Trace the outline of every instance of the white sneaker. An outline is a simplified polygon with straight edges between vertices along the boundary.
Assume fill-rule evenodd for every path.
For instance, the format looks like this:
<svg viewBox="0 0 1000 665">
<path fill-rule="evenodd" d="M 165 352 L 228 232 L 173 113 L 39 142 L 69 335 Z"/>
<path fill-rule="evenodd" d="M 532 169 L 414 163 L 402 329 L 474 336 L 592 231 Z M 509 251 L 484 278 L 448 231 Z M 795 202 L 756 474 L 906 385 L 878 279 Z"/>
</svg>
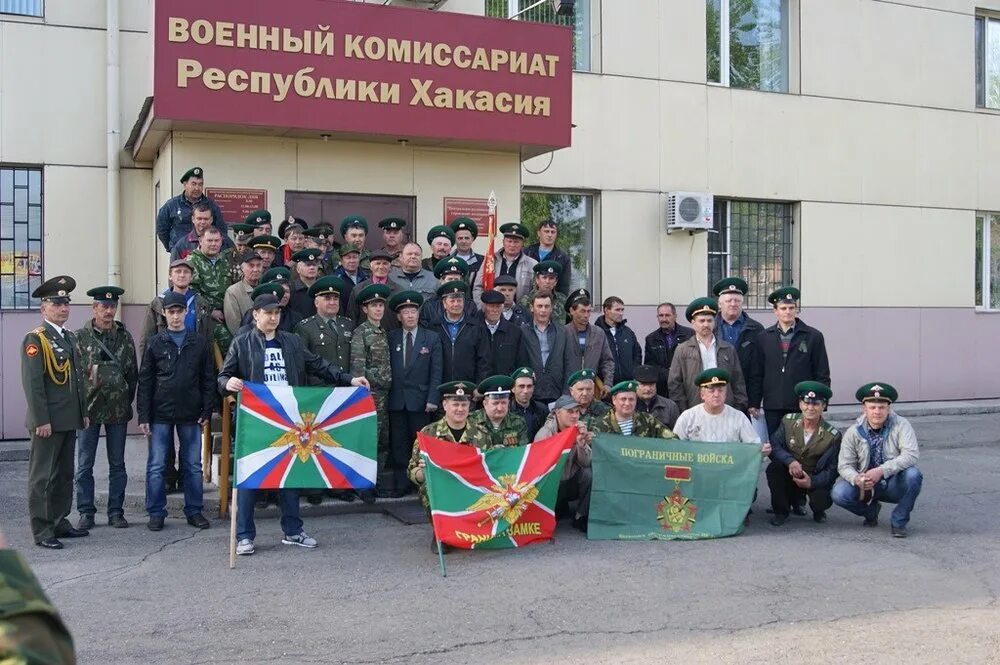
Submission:
<svg viewBox="0 0 1000 665">
<path fill-rule="evenodd" d="M 249 539 L 243 539 L 238 542 L 236 549 L 236 553 L 239 555 L 253 555 L 255 551 L 254 542 Z"/>
<path fill-rule="evenodd" d="M 306 548 L 316 548 L 318 544 L 316 540 L 308 535 L 303 531 L 296 535 L 284 535 L 281 543 L 288 545 L 295 545 Z"/>
</svg>

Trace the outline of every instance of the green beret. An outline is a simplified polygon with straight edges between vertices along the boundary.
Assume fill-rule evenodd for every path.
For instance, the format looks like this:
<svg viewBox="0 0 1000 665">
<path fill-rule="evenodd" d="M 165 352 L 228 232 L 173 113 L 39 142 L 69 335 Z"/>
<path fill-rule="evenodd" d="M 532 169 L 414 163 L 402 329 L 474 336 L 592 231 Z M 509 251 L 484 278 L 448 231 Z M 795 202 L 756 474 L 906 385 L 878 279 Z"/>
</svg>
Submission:
<svg viewBox="0 0 1000 665">
<path fill-rule="evenodd" d="M 202 168 L 197 166 L 191 168 L 184 172 L 180 179 L 180 183 L 186 183 L 187 180 L 193 177 L 204 178 L 204 173 Z"/>
<path fill-rule="evenodd" d="M 364 217 L 357 215 L 351 215 L 343 219 L 340 225 L 341 236 L 346 235 L 346 231 L 351 228 L 361 228 L 367 235 L 368 231 L 368 222 Z"/>
<path fill-rule="evenodd" d="M 708 297 L 703 297 L 697 299 L 690 303 L 686 310 L 686 318 L 690 323 L 696 315 L 707 314 L 714 316 L 718 313 L 718 307 L 717 302 L 714 298 Z"/>
<path fill-rule="evenodd" d="M 462 280 L 454 280 L 438 287 L 436 293 L 439 297 L 443 298 L 454 295 L 460 295 L 465 296 L 468 291 L 468 285 Z"/>
<path fill-rule="evenodd" d="M 94 302 L 113 303 L 117 303 L 121 295 L 124 295 L 124 289 L 116 286 L 100 286 L 88 290 L 86 294 L 94 299 Z"/>
<path fill-rule="evenodd" d="M 566 305 L 567 309 L 572 308 L 578 300 L 584 299 L 591 303 L 591 295 L 589 291 L 583 287 L 570 293 L 567 299 Z"/>
<path fill-rule="evenodd" d="M 434 276 L 439 279 L 444 275 L 451 274 L 459 274 L 464 278 L 468 275 L 469 269 L 468 265 L 466 261 L 456 256 L 449 256 L 442 259 L 435 264 L 433 271 Z"/>
<path fill-rule="evenodd" d="M 423 297 L 419 292 L 411 290 L 397 292 L 390 297 L 388 301 L 389 308 L 394 311 L 398 311 L 405 307 L 420 307 L 423 303 Z"/>
<path fill-rule="evenodd" d="M 623 381 L 616 384 L 611 388 L 610 393 L 613 396 L 623 392 L 636 392 L 638 388 L 638 382 L 631 380 Z"/>
<path fill-rule="evenodd" d="M 284 297 L 285 291 L 280 281 L 274 281 L 266 283 L 262 283 L 253 289 L 251 295 L 251 299 L 255 299 L 260 296 L 265 294 L 272 295 L 278 298 L 279 300 Z"/>
<path fill-rule="evenodd" d="M 828 402 L 832 396 L 832 390 L 826 385 L 820 382 L 814 381 L 804 381 L 796 384 L 793 389 L 795 394 L 803 401 L 808 403 L 823 402 Z"/>
<path fill-rule="evenodd" d="M 70 302 L 69 293 L 75 289 L 76 283 L 72 277 L 64 275 L 60 275 L 52 278 L 44 282 L 31 293 L 32 297 L 57 304 L 64 304 Z"/>
<path fill-rule="evenodd" d="M 391 287 L 385 284 L 369 284 L 360 291 L 356 299 L 360 305 L 366 305 L 375 302 L 385 302 L 388 298 L 391 292 Z"/>
<path fill-rule="evenodd" d="M 266 210 L 258 210 L 249 214 L 245 219 L 245 223 L 252 226 L 257 226 L 263 224 L 270 224 L 272 220 L 272 217 L 270 212 Z"/>
<path fill-rule="evenodd" d="M 291 260 L 297 262 L 317 262 L 321 260 L 322 254 L 321 250 L 314 248 L 307 248 L 296 252 L 291 256 Z"/>
<path fill-rule="evenodd" d="M 587 369 L 581 369 L 570 375 L 566 384 L 570 387 L 581 381 L 587 380 L 596 381 L 596 374 L 593 370 Z"/>
<path fill-rule="evenodd" d="M 476 388 L 474 383 L 467 381 L 453 381 L 439 385 L 438 390 L 443 398 L 471 399 L 471 397 Z"/>
<path fill-rule="evenodd" d="M 701 371 L 695 378 L 695 384 L 700 387 L 705 388 L 728 385 L 731 379 L 729 372 L 720 368 L 713 368 Z"/>
<path fill-rule="evenodd" d="M 509 236 L 525 240 L 530 236 L 530 231 L 525 225 L 515 222 L 511 222 L 501 225 L 499 228 L 500 233 L 505 236 Z"/>
<path fill-rule="evenodd" d="M 241 239 L 251 234 L 256 227 L 254 225 L 241 223 L 233 224 L 230 227 L 234 232 L 236 239 Z"/>
<path fill-rule="evenodd" d="M 864 385 L 859 388 L 854 396 L 861 402 L 872 401 L 879 401 L 893 403 L 898 399 L 898 394 L 896 388 L 885 382 L 872 382 Z"/>
<path fill-rule="evenodd" d="M 378 226 L 384 230 L 401 230 L 405 228 L 407 224 L 405 220 L 397 217 L 390 217 L 383 219 L 379 222 Z"/>
<path fill-rule="evenodd" d="M 483 380 L 478 386 L 478 390 L 482 395 L 487 396 L 491 395 L 504 396 L 508 395 L 513 386 L 513 379 L 506 375 L 494 375 Z"/>
<path fill-rule="evenodd" d="M 557 261 L 545 260 L 537 263 L 533 268 L 536 275 L 549 275 L 555 277 L 561 276 L 562 266 Z"/>
<path fill-rule="evenodd" d="M 478 224 L 473 220 L 467 217 L 458 217 L 450 225 L 451 230 L 456 234 L 461 230 L 469 231 L 474 239 L 478 238 Z"/>
<path fill-rule="evenodd" d="M 276 252 L 282 245 L 280 239 L 272 235 L 259 235 L 249 240 L 248 246 L 257 249 L 269 249 Z"/>
<path fill-rule="evenodd" d="M 308 295 L 312 297 L 329 294 L 339 295 L 345 291 L 347 287 L 344 281 L 337 277 L 332 275 L 328 275 L 320 278 L 308 289 Z"/>
<path fill-rule="evenodd" d="M 520 367 L 511 374 L 511 378 L 515 381 L 521 378 L 531 378 L 533 381 L 537 378 L 533 369 L 529 367 Z"/>
<path fill-rule="evenodd" d="M 271 268 L 265 272 L 261 278 L 261 283 L 272 282 L 270 281 L 285 282 L 290 281 L 291 273 L 287 267 L 281 266 L 277 266 Z"/>
<path fill-rule="evenodd" d="M 455 236 L 453 231 L 449 227 L 442 225 L 437 225 L 430 228 L 427 234 L 427 242 L 432 243 L 435 239 L 443 237 L 448 239 L 453 244 L 455 240 Z"/>
<path fill-rule="evenodd" d="M 796 304 L 800 297 L 800 290 L 794 287 L 783 287 L 774 291 L 768 295 L 768 301 L 776 306 L 780 303 Z"/>
<path fill-rule="evenodd" d="M 305 236 L 325 241 L 330 236 L 334 235 L 333 229 L 327 226 L 316 226 L 304 231 Z"/>
<path fill-rule="evenodd" d="M 362 251 L 349 242 L 339 248 L 338 253 L 341 258 L 351 253 L 356 253 L 360 254 Z"/>
<path fill-rule="evenodd" d="M 729 277 L 718 281 L 713 285 L 712 290 L 713 295 L 718 296 L 725 294 L 738 293 L 745 296 L 749 290 L 747 282 L 739 277 Z"/>
</svg>

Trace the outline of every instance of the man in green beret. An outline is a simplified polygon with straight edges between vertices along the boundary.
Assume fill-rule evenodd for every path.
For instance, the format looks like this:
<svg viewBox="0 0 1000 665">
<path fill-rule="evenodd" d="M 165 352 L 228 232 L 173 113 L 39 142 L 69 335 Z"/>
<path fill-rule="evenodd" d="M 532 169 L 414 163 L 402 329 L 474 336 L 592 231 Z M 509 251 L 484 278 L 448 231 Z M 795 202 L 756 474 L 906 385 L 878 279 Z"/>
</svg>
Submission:
<svg viewBox="0 0 1000 665">
<path fill-rule="evenodd" d="M 272 235 L 272 216 L 270 212 L 262 209 L 250 213 L 245 219 L 245 223 L 253 226 L 252 236 L 255 237 L 263 235 Z"/>
<path fill-rule="evenodd" d="M 485 378 L 476 389 L 483 398 L 482 409 L 473 412 L 469 417 L 470 421 L 480 426 L 489 436 L 492 442 L 492 447 L 508 447 L 526 445 L 529 441 L 525 421 L 518 415 L 511 413 L 509 408 L 513 381 L 508 375 L 496 375 Z"/>
<path fill-rule="evenodd" d="M 477 386 L 470 381 L 451 381 L 438 386 L 444 414 L 442 418 L 423 427 L 419 432 L 441 440 L 473 446 L 481 450 L 488 450 L 496 447 L 496 443 L 490 435 L 475 423 L 469 421 L 470 403 Z M 426 490 L 425 464 L 420 455 L 419 441 L 415 439 L 412 444 L 411 455 L 407 469 L 407 474 L 411 482 L 417 487 L 420 500 L 430 519 L 430 508 Z M 431 550 L 437 552 L 437 541 L 432 537 Z"/>
<path fill-rule="evenodd" d="M 745 382 L 738 354 L 735 348 L 715 334 L 715 326 L 718 310 L 715 298 L 705 297 L 694 300 L 687 308 L 686 315 L 696 335 L 676 346 L 668 375 L 668 394 L 682 412 L 699 403 L 700 390 L 696 379 L 703 370 L 717 368 L 725 370 L 729 375 L 727 395 L 727 403 L 741 411 L 747 410 L 747 398 Z"/>
<path fill-rule="evenodd" d="M 737 442 L 761 444 L 760 437 L 750 422 L 742 412 L 727 404 L 727 393 L 731 378 L 729 372 L 721 368 L 705 369 L 695 377 L 695 382 L 699 389 L 699 402 L 682 412 L 676 421 L 674 432 L 679 438 L 692 441 L 711 442 Z M 770 443 L 764 443 L 762 447 L 762 455 L 769 455 L 771 451 Z"/>
<path fill-rule="evenodd" d="M 427 234 L 427 240 L 430 250 L 431 255 L 422 261 L 422 267 L 429 270 L 433 270 L 438 263 L 450 255 L 454 242 L 454 233 L 449 227 L 442 225 L 437 225 L 430 228 Z"/>
<path fill-rule="evenodd" d="M 109 470 L 108 524 L 119 529 L 129 526 L 124 516 L 124 498 L 128 479 L 125 464 L 126 429 L 132 417 L 132 405 L 136 392 L 138 373 L 135 345 L 132 336 L 121 322 L 115 321 L 119 300 L 125 291 L 118 286 L 99 286 L 86 292 L 93 299 L 92 318 L 75 333 L 86 393 L 86 414 L 89 418 L 89 427 L 80 431 L 77 438 L 76 504 L 80 517 L 78 528 L 88 530 L 95 526 L 94 481 L 93 471 L 102 424 L 104 428 Z"/>
<path fill-rule="evenodd" d="M 618 383 L 611 388 L 612 409 L 603 417 L 587 423 L 589 428 L 594 431 L 636 437 L 673 439 L 678 437 L 671 430 L 649 414 L 637 412 L 636 408 L 638 383 L 633 380 Z"/>
<path fill-rule="evenodd" d="M 799 290 L 793 286 L 774 290 L 768 297 L 773 306 L 777 322 L 760 333 L 756 338 L 752 371 L 748 381 L 749 413 L 755 417 L 759 416 L 758 406 L 762 404 L 768 432 L 773 432 L 786 414 L 798 412 L 794 386 L 803 381 L 818 381 L 830 386 L 830 371 L 824 337 L 820 331 L 805 324 L 798 316 Z"/>
<path fill-rule="evenodd" d="M 731 345 L 737 350 L 744 378 L 749 378 L 755 351 L 755 341 L 758 334 L 763 331 L 763 325 L 749 317 L 744 308 L 744 302 L 750 288 L 746 281 L 738 277 L 729 277 L 718 281 L 712 288 L 713 295 L 717 298 L 719 310 L 715 327 L 716 335 Z"/>
<path fill-rule="evenodd" d="M 389 434 L 387 400 L 392 378 L 387 334 L 381 325 L 385 312 L 385 306 L 392 289 L 385 284 L 371 284 L 358 293 L 358 301 L 365 319 L 354 331 L 351 343 L 351 373 L 357 377 L 365 377 L 371 385 L 372 395 L 375 401 L 378 419 L 378 481 L 376 490 L 364 490 L 358 493 L 365 503 L 373 503 L 377 496 L 388 496 L 391 480 L 388 476 L 387 465 L 389 450 Z"/>
<path fill-rule="evenodd" d="M 259 235 L 252 238 L 248 243 L 248 248 L 254 251 L 261 257 L 262 265 L 262 271 L 266 271 L 275 266 L 275 262 L 276 254 L 281 247 L 281 242 L 279 238 L 271 235 Z"/>
<path fill-rule="evenodd" d="M 771 496 L 772 516 L 770 523 L 775 526 L 784 525 L 791 511 L 800 516 L 805 514 L 803 506 L 807 497 L 816 523 L 826 522 L 826 512 L 832 504 L 831 491 L 838 476 L 837 465 L 842 436 L 840 432 L 823 418 L 823 413 L 832 395 L 830 388 L 820 382 L 806 381 L 794 386 L 799 399 L 800 414 L 788 414 L 770 437 L 772 449 L 766 475 Z"/>
<path fill-rule="evenodd" d="M 536 260 L 524 254 L 523 250 L 525 241 L 531 233 L 523 224 L 512 222 L 500 225 L 499 230 L 503 237 L 503 244 L 501 250 L 496 253 L 494 259 L 494 276 L 509 275 L 515 278 L 517 282 L 516 299 L 518 301 L 531 290 L 534 278 L 534 266 L 538 264 Z M 481 301 L 481 294 L 483 290 L 482 279 L 483 275 L 481 269 L 476 275 L 473 285 L 473 300 L 478 305 Z"/>
<path fill-rule="evenodd" d="M 905 538 L 911 513 L 922 488 L 922 474 L 916 465 L 920 455 L 916 435 L 909 421 L 893 411 L 891 406 L 898 398 L 897 389 L 885 382 L 872 382 L 861 386 L 856 392 L 856 397 L 862 404 L 862 414 L 844 435 L 838 460 L 838 478 L 831 493 L 833 502 L 855 514 L 865 518 L 864 527 L 877 527 L 882 502 L 896 503 L 891 518 L 891 532 L 894 537 Z"/>
<path fill-rule="evenodd" d="M 478 236 L 478 226 L 475 221 L 467 217 L 459 217 L 452 221 L 449 227 L 454 234 L 455 244 L 452 255 L 465 261 L 469 269 L 466 281 L 470 284 L 474 283 L 476 274 L 483 264 L 484 256 L 473 251 L 473 244 Z"/>
<path fill-rule="evenodd" d="M 89 428 L 82 361 L 77 349 L 75 335 L 64 327 L 69 317 L 70 293 L 75 289 L 75 279 L 62 275 L 49 279 L 33 291 L 32 298 L 40 298 L 43 323 L 26 334 L 21 346 L 21 381 L 27 403 L 26 424 L 31 439 L 28 506 L 32 533 L 36 544 L 47 549 L 62 549 L 64 544 L 57 538 L 88 536 L 88 531 L 74 528 L 67 519 L 72 508 L 73 494 L 74 454 L 77 430 Z"/>
<path fill-rule="evenodd" d="M 569 377 L 567 383 L 570 395 L 580 407 L 580 420 L 589 426 L 595 421 L 605 417 L 611 411 L 611 407 L 606 403 L 595 398 L 597 376 L 595 371 L 590 369 L 584 369 L 573 372 Z"/>
<path fill-rule="evenodd" d="M 553 311 L 553 321 L 564 321 L 566 317 L 566 295 L 556 290 L 557 285 L 562 268 L 557 261 L 543 261 L 533 266 L 534 280 L 531 290 L 521 298 L 519 303 L 523 308 L 528 309 L 535 293 L 541 293 L 552 295 Z"/>
<path fill-rule="evenodd" d="M 462 259 L 451 255 L 440 260 L 433 268 L 433 274 L 438 280 L 439 286 L 455 281 L 464 281 L 468 273 L 468 267 Z M 441 297 L 436 293 L 425 299 L 420 315 L 420 325 L 429 328 L 442 322 L 444 318 L 444 305 Z M 479 313 L 470 298 L 466 298 L 464 304 L 465 317 L 470 320 L 478 318 Z"/>
<path fill-rule="evenodd" d="M 301 338 L 307 349 L 336 366 L 347 368 L 351 366 L 351 346 L 354 324 L 350 319 L 339 315 L 340 295 L 345 286 L 341 280 L 334 276 L 323 276 L 308 288 L 308 295 L 313 298 L 316 315 L 305 318 L 296 325 L 294 332 Z M 311 385 L 323 385 L 316 379 L 312 379 Z"/>
<path fill-rule="evenodd" d="M 294 267 L 294 272 L 290 287 L 291 291 L 289 301 L 288 308 L 304 318 L 315 314 L 314 298 L 310 296 L 308 292 L 310 288 L 319 278 L 320 263 L 322 252 L 316 248 L 307 248 L 293 254 L 292 259 Z"/>
<path fill-rule="evenodd" d="M 391 448 L 390 461 L 395 480 L 391 493 L 391 497 L 400 497 L 413 490 L 406 473 L 416 433 L 430 422 L 440 403 L 438 390 L 443 370 L 443 352 L 440 337 L 419 324 L 419 311 L 424 299 L 419 292 L 409 290 L 397 292 L 390 297 L 388 305 L 399 325 L 388 332 L 392 376 L 391 387 L 387 400 Z"/>
<path fill-rule="evenodd" d="M 243 276 L 242 258 L 248 249 L 249 242 L 252 237 L 253 225 L 241 224 L 232 224 L 233 238 L 234 245 L 229 255 L 230 273 L 230 279 L 232 285 L 242 280 Z"/>
<path fill-rule="evenodd" d="M 247 249 L 239 255 L 241 274 L 241 279 L 226 289 L 223 301 L 223 309 L 226 326 L 234 336 L 241 326 L 244 316 L 252 310 L 252 301 L 251 294 L 254 288 L 259 285 L 263 270 L 263 260 L 257 252 L 251 249 Z"/>
<path fill-rule="evenodd" d="M 392 255 L 382 250 L 377 250 L 370 255 L 370 276 L 365 280 L 359 283 L 352 288 L 347 301 L 346 316 L 359 325 L 364 319 L 358 298 L 360 293 L 368 286 L 372 284 L 379 284 L 388 286 L 390 290 L 389 297 L 403 290 L 401 286 L 387 278 L 391 270 Z M 383 317 L 381 324 L 383 329 L 387 331 L 398 328 L 398 321 L 394 315 Z"/>
<path fill-rule="evenodd" d="M 379 223 L 379 228 L 382 230 L 383 240 L 382 252 L 389 255 L 393 266 L 399 266 L 399 257 L 405 242 L 405 229 L 407 225 L 406 221 L 397 217 L 388 217 L 383 219 Z"/>
<path fill-rule="evenodd" d="M 470 316 L 466 307 L 468 287 L 464 281 L 459 280 L 448 282 L 440 286 L 437 293 L 443 302 L 444 316 L 440 322 L 427 326 L 430 330 L 438 334 L 442 342 L 444 359 L 442 376 L 445 381 L 470 380 L 481 381 L 489 375 L 490 363 L 490 349 L 488 332 L 477 316 Z"/>
<path fill-rule="evenodd" d="M 340 229 L 341 235 L 344 239 L 345 246 L 350 245 L 358 249 L 359 253 L 359 264 L 360 268 L 367 272 L 369 268 L 370 252 L 366 247 L 366 241 L 369 228 L 367 220 L 363 217 L 359 215 L 352 215 L 344 218 L 341 222 Z"/>
<path fill-rule="evenodd" d="M 529 440 L 534 440 L 536 434 L 545 422 L 549 415 L 549 410 L 546 404 L 534 398 L 535 382 L 535 371 L 530 367 L 523 366 L 514 370 L 511 375 L 513 381 L 512 392 L 512 398 L 510 408 L 511 412 L 522 417 L 525 421 Z"/>
<path fill-rule="evenodd" d="M 222 249 L 222 236 L 215 227 L 209 227 L 201 237 L 198 249 L 192 252 L 188 259 L 193 269 L 191 288 L 202 296 L 212 309 L 212 317 L 216 324 L 214 331 L 214 340 L 218 345 L 220 351 L 224 357 L 233 336 L 225 325 L 224 306 L 225 292 L 231 284 L 231 274 L 229 262 L 230 249 Z"/>
<path fill-rule="evenodd" d="M 202 203 L 209 207 L 213 223 L 224 236 L 227 232 L 226 224 L 221 211 L 215 201 L 204 194 L 204 171 L 199 167 L 191 167 L 180 178 L 183 189 L 181 193 L 167 200 L 159 210 L 156 217 L 156 235 L 165 250 L 169 252 L 176 242 L 190 232 L 193 227 L 192 221 L 193 209 L 195 205 Z"/>
</svg>

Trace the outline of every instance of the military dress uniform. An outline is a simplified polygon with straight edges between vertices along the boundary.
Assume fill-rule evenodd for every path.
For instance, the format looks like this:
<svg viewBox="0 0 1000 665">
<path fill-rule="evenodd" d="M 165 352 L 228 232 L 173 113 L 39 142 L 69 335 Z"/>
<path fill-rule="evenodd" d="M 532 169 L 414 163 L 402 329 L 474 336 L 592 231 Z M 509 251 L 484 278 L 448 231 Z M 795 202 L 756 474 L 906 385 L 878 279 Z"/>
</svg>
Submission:
<svg viewBox="0 0 1000 665">
<path fill-rule="evenodd" d="M 376 405 L 378 434 L 378 459 L 379 487 L 386 487 L 390 479 L 384 477 L 389 453 L 389 438 L 387 401 L 392 379 L 388 339 L 386 331 L 367 319 L 354 330 L 351 345 L 351 374 L 356 377 L 366 377 L 371 387 L 371 393 Z M 380 301 L 385 302 L 390 290 L 387 285 L 372 284 L 359 294 L 358 299 L 362 306 Z"/>
<path fill-rule="evenodd" d="M 0 550 L 0 663 L 16 665 L 42 663 L 49 665 L 70 665 L 76 662 L 72 637 L 55 607 L 46 596 L 39 582 L 20 553 L 13 550 Z"/>
<path fill-rule="evenodd" d="M 76 349 L 75 334 L 47 322 L 26 334 L 21 346 L 21 377 L 27 403 L 26 424 L 31 440 L 29 460 L 29 490 L 28 505 L 32 531 L 36 544 L 50 549 L 61 549 L 60 536 L 77 537 L 88 532 L 74 529 L 67 519 L 72 507 L 76 431 L 83 428 L 86 411 L 85 389 L 80 371 L 80 359 Z M 45 282 L 32 293 L 32 297 L 55 303 L 67 303 L 76 282 L 69 276 L 57 276 Z M 39 437 L 36 427 L 51 425 L 51 434 L 47 437 Z"/>
<path fill-rule="evenodd" d="M 325 319 L 317 314 L 301 321 L 293 331 L 302 338 L 307 349 L 339 367 L 346 368 L 351 366 L 351 345 L 354 335 L 351 330 L 351 321 L 341 316 L 330 319 Z M 311 382 L 315 385 L 321 385 L 318 379 L 312 378 Z"/>
</svg>

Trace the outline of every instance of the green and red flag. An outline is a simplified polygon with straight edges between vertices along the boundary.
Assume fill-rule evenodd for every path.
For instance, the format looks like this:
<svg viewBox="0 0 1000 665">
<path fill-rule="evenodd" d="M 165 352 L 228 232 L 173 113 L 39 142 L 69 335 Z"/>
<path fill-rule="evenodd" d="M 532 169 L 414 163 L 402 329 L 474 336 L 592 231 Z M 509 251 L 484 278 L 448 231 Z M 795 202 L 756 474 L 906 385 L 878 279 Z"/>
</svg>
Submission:
<svg viewBox="0 0 1000 665">
<path fill-rule="evenodd" d="M 373 489 L 376 475 L 377 426 L 374 400 L 367 389 L 360 387 L 341 388 L 276 386 L 246 382 L 238 397 L 235 450 L 235 482 L 238 489 L 279 489 L 286 488 L 309 489 Z"/>
<path fill-rule="evenodd" d="M 593 440 L 592 459 L 593 479 L 588 527 L 588 539 L 659 540 L 694 539 L 731 536 L 741 532 L 756 489 L 761 461 L 761 444 L 733 443 L 712 443 L 630 437 L 599 433 Z"/>
<path fill-rule="evenodd" d="M 469 549 L 518 547 L 551 539 L 556 525 L 554 509 L 563 466 L 576 437 L 577 430 L 573 428 L 552 437 L 523 446 L 500 448 L 483 451 L 471 445 L 449 442 L 418 433 L 421 458 L 425 461 L 426 485 L 435 536 L 443 544 Z"/>
</svg>

